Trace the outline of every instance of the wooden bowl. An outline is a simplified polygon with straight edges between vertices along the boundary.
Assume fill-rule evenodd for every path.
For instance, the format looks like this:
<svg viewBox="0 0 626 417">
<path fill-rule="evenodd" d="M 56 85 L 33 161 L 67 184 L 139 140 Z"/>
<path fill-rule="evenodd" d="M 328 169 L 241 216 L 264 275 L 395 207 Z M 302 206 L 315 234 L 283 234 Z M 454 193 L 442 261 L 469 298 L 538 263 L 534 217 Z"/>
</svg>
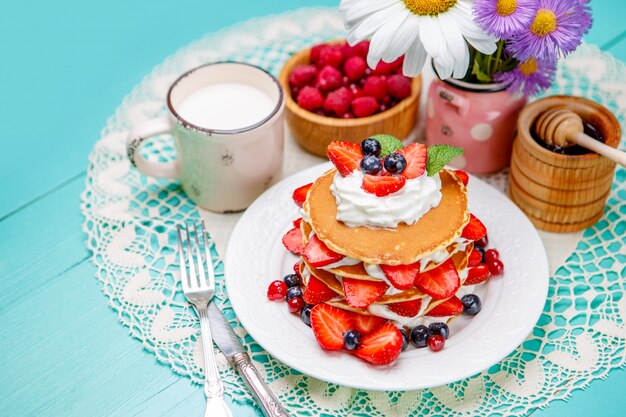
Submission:
<svg viewBox="0 0 626 417">
<path fill-rule="evenodd" d="M 383 112 L 371 116 L 351 119 L 344 119 L 321 116 L 301 108 L 291 96 L 288 77 L 295 66 L 310 63 L 310 47 L 297 53 L 286 62 L 279 76 L 279 81 L 284 91 L 286 99 L 286 120 L 292 134 L 301 147 L 309 152 L 322 157 L 326 157 L 326 148 L 330 142 L 335 140 L 359 142 L 370 136 L 383 133 L 395 136 L 402 140 L 406 139 L 413 130 L 417 123 L 419 100 L 422 84 L 421 76 L 413 78 L 411 95 L 401 101 L 393 107 Z M 342 41 L 330 42 L 337 43 Z"/>
<path fill-rule="evenodd" d="M 621 128 L 618 121 L 610 111 L 601 105 L 585 98 L 565 96 L 553 96 L 536 101 L 530 104 L 522 111 L 518 120 L 518 132 L 513 148 L 510 176 L 510 197 L 528 216 L 536 227 L 547 231 L 558 232 L 573 232 L 589 227 L 602 217 L 613 179 L 615 163 L 593 152 L 580 155 L 566 155 L 553 152 L 543 147 L 532 137 L 531 132 L 538 116 L 548 109 L 558 106 L 566 106 L 599 129 L 607 145 L 617 148 L 621 138 Z"/>
</svg>

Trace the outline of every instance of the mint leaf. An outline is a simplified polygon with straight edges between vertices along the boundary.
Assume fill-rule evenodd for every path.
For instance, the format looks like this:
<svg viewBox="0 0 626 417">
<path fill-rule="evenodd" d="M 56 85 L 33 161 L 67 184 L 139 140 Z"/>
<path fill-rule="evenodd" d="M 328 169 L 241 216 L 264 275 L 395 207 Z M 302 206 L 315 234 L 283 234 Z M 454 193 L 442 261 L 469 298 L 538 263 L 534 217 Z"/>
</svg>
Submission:
<svg viewBox="0 0 626 417">
<path fill-rule="evenodd" d="M 404 147 L 401 141 L 397 138 L 393 136 L 389 135 L 382 134 L 378 134 L 370 137 L 379 141 L 381 145 L 381 152 L 380 157 L 383 158 L 388 155 L 403 148 Z"/>
<path fill-rule="evenodd" d="M 439 172 L 448 163 L 454 158 L 463 154 L 464 152 L 463 148 L 447 145 L 434 145 L 427 148 L 427 159 L 426 168 L 428 176 L 432 176 Z"/>
</svg>

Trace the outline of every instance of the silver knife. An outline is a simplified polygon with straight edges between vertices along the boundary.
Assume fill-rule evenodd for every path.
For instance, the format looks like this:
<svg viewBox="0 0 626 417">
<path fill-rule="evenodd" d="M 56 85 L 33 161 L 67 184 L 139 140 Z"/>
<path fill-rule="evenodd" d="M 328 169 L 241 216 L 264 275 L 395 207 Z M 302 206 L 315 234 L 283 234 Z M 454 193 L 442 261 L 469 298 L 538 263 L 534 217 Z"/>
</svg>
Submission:
<svg viewBox="0 0 626 417">
<path fill-rule="evenodd" d="M 281 405 L 279 401 L 266 384 L 252 363 L 250 358 L 231 326 L 214 302 L 211 302 L 209 306 L 209 320 L 213 339 L 219 348 L 237 370 L 254 394 L 265 415 L 269 417 L 290 417 Z"/>
</svg>

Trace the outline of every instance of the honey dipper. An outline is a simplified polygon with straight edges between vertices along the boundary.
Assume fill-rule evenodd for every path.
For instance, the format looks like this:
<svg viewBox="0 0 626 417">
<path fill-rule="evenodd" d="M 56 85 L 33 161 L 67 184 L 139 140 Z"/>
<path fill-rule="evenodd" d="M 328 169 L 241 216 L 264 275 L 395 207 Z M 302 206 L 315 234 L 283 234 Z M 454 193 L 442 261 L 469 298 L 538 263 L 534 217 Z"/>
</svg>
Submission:
<svg viewBox="0 0 626 417">
<path fill-rule="evenodd" d="M 557 107 L 548 110 L 539 115 L 536 122 L 535 129 L 540 138 L 550 145 L 562 147 L 567 147 L 577 144 L 609 159 L 626 168 L 626 153 L 620 151 L 592 138 L 584 133 L 583 121 L 579 115 L 569 109 L 562 107 Z"/>
</svg>

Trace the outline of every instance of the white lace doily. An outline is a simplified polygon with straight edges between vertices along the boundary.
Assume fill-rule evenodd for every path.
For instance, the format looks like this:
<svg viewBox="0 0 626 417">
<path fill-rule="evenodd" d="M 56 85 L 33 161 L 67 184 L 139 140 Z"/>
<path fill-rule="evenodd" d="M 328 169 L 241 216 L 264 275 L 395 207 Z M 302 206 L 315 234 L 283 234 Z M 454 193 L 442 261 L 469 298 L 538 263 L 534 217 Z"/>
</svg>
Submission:
<svg viewBox="0 0 626 417">
<path fill-rule="evenodd" d="M 344 35 L 343 24 L 337 12 L 329 9 L 308 9 L 248 22 L 206 37 L 184 48 L 161 64 L 135 88 L 109 120 L 91 155 L 82 206 L 87 243 L 105 294 L 120 320 L 143 345 L 176 372 L 201 382 L 202 362 L 198 321 L 181 294 L 174 251 L 176 244 L 174 226 L 177 222 L 199 218 L 198 212 L 177 183 L 144 177 L 130 166 L 123 143 L 130 128 L 165 112 L 164 99 L 169 84 L 181 73 L 202 63 L 228 59 L 251 62 L 277 74 L 289 55 L 311 44 Z M 223 286 L 219 286 L 217 300 L 256 361 L 257 367 L 292 415 L 313 415 L 424 416 L 438 414 L 466 416 L 521 415 L 556 398 L 565 398 L 575 389 L 585 387 L 591 380 L 606 377 L 610 370 L 624 365 L 626 301 L 623 296 L 626 254 L 626 170 L 619 168 L 604 218 L 574 240 L 574 250 L 552 275 L 550 294 L 540 321 L 525 343 L 500 363 L 472 378 L 434 389 L 409 392 L 364 392 L 325 383 L 302 375 L 274 360 L 249 338 L 233 316 Z M 626 106 L 626 67 L 594 46 L 584 46 L 560 66 L 556 84 L 548 94 L 568 94 L 586 96 L 606 105 L 624 122 Z M 218 248 L 223 246 L 238 215 L 203 214 Z M 288 138 L 284 175 L 315 164 L 321 160 L 302 151 Z M 237 401 L 252 401 L 242 381 L 219 354 L 219 367 L 229 392 Z M 148 157 L 169 159 L 175 151 L 170 139 L 164 138 L 145 150 Z M 487 180 L 501 189 L 506 186 L 506 174 L 501 174 Z M 221 284 L 222 266 L 214 250 L 214 260 Z M 554 247 L 549 250 L 553 263 L 561 263 Z M 544 235 L 546 239 L 561 245 L 560 237 Z"/>
</svg>

